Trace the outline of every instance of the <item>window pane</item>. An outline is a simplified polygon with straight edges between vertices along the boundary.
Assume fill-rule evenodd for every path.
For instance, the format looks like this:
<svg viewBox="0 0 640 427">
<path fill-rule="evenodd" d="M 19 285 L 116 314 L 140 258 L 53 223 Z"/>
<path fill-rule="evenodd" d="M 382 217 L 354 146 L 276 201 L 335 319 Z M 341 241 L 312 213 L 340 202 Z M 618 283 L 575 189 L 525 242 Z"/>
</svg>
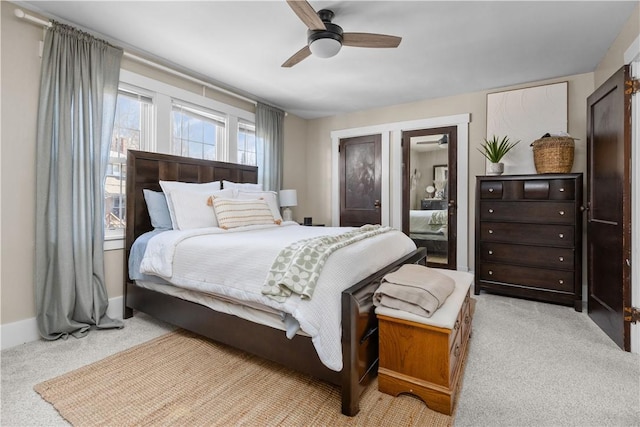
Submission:
<svg viewBox="0 0 640 427">
<path fill-rule="evenodd" d="M 252 124 L 244 122 L 240 122 L 238 125 L 238 141 L 237 154 L 238 162 L 242 164 L 252 165 L 257 166 L 256 156 L 255 133 L 255 126 Z"/>
<path fill-rule="evenodd" d="M 150 98 L 142 96 L 129 92 L 119 91 L 116 106 L 116 111 L 105 181 L 105 224 L 106 234 L 122 233 L 125 227 L 126 215 L 125 189 L 126 175 L 126 154 L 128 149 L 146 149 L 142 141 L 147 141 L 146 133 L 151 131 L 146 126 L 150 126 L 152 114 L 151 110 L 152 102 Z"/>
<path fill-rule="evenodd" d="M 180 127 L 180 132 L 173 131 L 172 146 L 172 152 L 178 152 L 182 155 L 197 158 L 202 158 L 212 160 L 216 160 L 216 147 L 218 143 L 223 143 L 225 132 L 225 118 L 213 112 L 191 106 L 182 105 L 174 101 L 172 109 L 173 120 L 172 121 L 174 128 Z"/>
<path fill-rule="evenodd" d="M 215 160 L 216 154 L 216 149 L 215 145 L 204 145 L 204 154 L 203 158 L 207 160 Z"/>
<path fill-rule="evenodd" d="M 189 137 L 188 137 L 190 141 L 200 142 L 200 143 L 204 142 L 203 136 L 204 132 L 203 122 L 192 117 L 189 121 Z"/>
</svg>

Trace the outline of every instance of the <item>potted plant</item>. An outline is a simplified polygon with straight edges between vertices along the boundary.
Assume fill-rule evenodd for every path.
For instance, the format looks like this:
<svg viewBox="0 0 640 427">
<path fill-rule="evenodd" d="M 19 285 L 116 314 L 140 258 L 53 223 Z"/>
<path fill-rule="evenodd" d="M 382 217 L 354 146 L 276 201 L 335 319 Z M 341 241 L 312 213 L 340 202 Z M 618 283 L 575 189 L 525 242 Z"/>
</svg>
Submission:
<svg viewBox="0 0 640 427">
<path fill-rule="evenodd" d="M 501 161 L 504 156 L 521 141 L 519 140 L 512 143 L 506 135 L 501 139 L 494 135 L 490 140 L 484 139 L 484 143 L 481 145 L 482 149 L 478 149 L 481 153 L 490 163 L 487 168 L 487 175 L 501 175 L 504 170 L 504 165 Z"/>
</svg>

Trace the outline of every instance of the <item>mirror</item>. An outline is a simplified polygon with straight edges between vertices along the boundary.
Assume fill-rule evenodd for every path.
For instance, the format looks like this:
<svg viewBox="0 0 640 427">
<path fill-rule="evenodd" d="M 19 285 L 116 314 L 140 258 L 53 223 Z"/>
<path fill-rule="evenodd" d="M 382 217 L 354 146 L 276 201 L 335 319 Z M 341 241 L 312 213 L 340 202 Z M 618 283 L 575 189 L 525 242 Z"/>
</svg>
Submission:
<svg viewBox="0 0 640 427">
<path fill-rule="evenodd" d="M 411 168 L 409 202 L 409 236 L 415 241 L 417 246 L 427 247 L 427 263 L 431 265 L 436 264 L 445 265 L 449 263 L 448 250 L 448 220 L 449 216 L 447 195 L 448 183 L 448 134 L 443 134 L 412 136 L 410 140 L 410 162 Z"/>
</svg>

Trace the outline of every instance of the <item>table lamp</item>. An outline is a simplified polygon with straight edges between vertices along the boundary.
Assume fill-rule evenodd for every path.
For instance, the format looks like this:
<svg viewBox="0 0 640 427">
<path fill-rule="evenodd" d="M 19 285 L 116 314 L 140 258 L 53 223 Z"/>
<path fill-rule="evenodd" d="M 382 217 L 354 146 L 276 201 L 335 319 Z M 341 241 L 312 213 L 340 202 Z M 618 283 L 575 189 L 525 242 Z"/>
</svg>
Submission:
<svg viewBox="0 0 640 427">
<path fill-rule="evenodd" d="M 297 191 L 294 189 L 288 189 L 286 190 L 280 190 L 279 195 L 280 202 L 280 206 L 284 208 L 282 215 L 284 221 L 292 221 L 292 212 L 290 207 L 297 206 Z"/>
</svg>

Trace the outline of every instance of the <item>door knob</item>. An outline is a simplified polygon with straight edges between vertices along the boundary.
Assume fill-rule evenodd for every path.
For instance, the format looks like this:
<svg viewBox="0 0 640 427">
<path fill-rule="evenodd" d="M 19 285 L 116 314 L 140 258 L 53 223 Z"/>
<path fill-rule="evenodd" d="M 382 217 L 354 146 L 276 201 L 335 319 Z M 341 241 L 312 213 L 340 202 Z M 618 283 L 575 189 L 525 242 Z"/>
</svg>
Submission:
<svg viewBox="0 0 640 427">
<path fill-rule="evenodd" d="M 374 206 L 375 208 L 379 208 L 381 207 L 381 203 L 380 200 L 375 200 L 374 202 Z"/>
<path fill-rule="evenodd" d="M 455 207 L 455 200 L 450 200 L 448 203 L 448 207 L 452 208 Z"/>
</svg>

